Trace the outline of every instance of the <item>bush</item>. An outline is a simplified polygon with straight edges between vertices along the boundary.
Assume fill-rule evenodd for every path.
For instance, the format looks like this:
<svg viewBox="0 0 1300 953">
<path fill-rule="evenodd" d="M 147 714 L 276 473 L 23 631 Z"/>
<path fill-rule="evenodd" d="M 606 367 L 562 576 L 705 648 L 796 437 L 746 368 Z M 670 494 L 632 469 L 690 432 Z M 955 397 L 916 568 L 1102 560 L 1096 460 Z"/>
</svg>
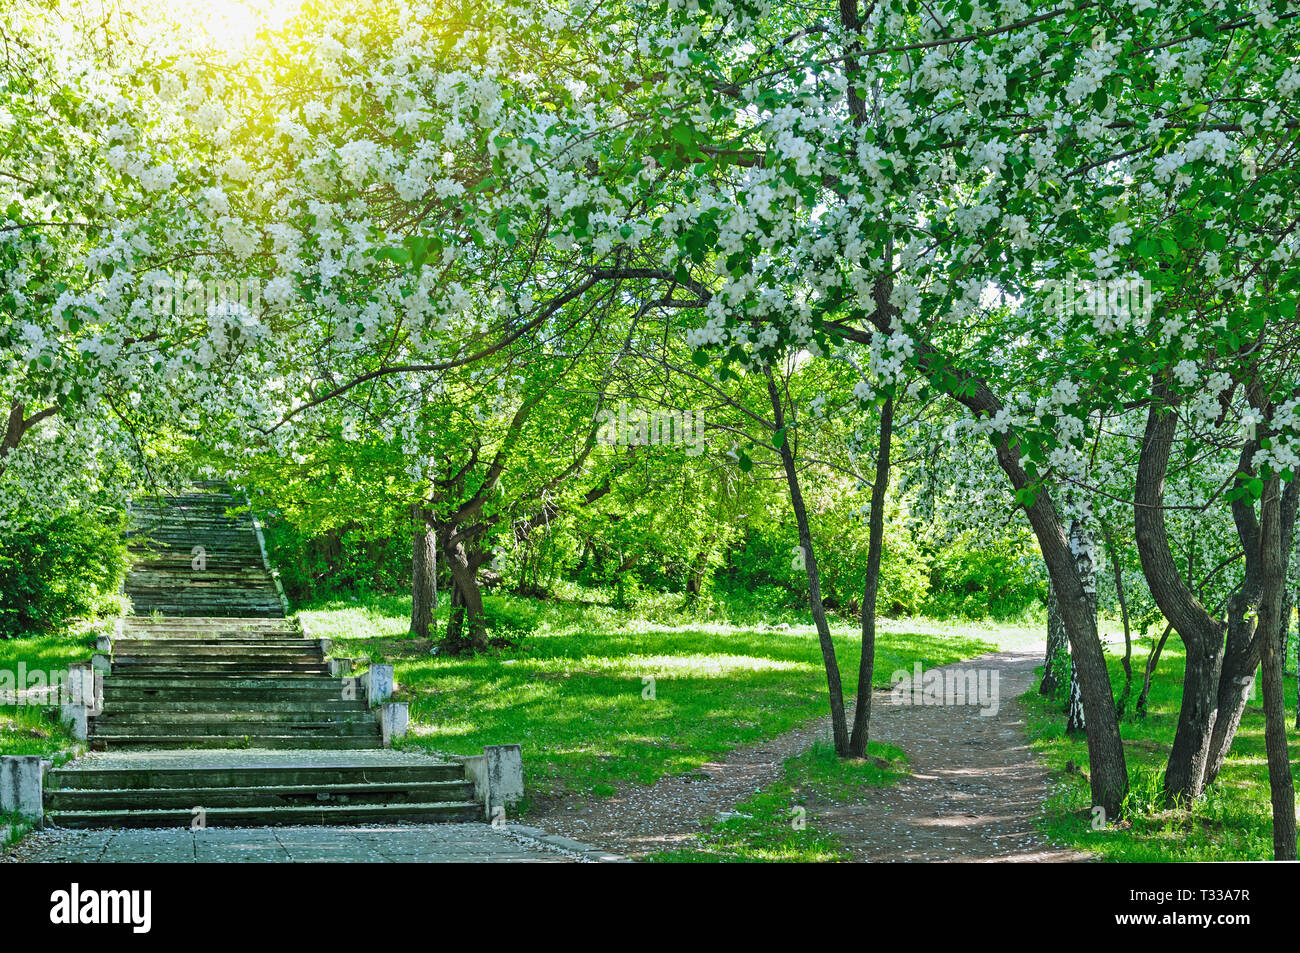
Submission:
<svg viewBox="0 0 1300 953">
<path fill-rule="evenodd" d="M 1005 620 L 1021 616 L 1046 599 L 1046 574 L 1035 544 L 1026 536 L 998 536 L 978 539 L 974 533 L 966 532 L 955 537 L 933 555 L 931 565 L 930 592 L 924 612 L 935 618 L 949 618 Z"/>
<path fill-rule="evenodd" d="M 808 594 L 806 571 L 798 558 L 797 533 L 791 520 L 788 526 L 775 521 L 755 521 L 729 555 L 726 572 L 730 590 L 763 593 L 762 601 L 773 608 L 807 609 Z M 834 512 L 815 514 L 813 532 L 825 607 L 850 615 L 859 612 L 868 550 L 868 528 L 859 511 L 842 508 Z M 877 606 L 880 614 L 889 617 L 914 614 L 921 609 L 927 593 L 929 569 L 908 523 L 897 507 L 891 507 L 885 524 Z"/>
<path fill-rule="evenodd" d="M 66 625 L 70 620 L 117 609 L 116 595 L 129 564 L 125 539 L 125 514 L 118 510 L 91 507 L 65 513 L 46 523 L 21 528 L 0 538 L 0 637 L 54 631 Z"/>
<path fill-rule="evenodd" d="M 369 594 L 399 592 L 410 588 L 412 545 L 410 537 L 367 533 L 357 526 L 347 526 L 317 535 L 305 533 L 283 519 L 270 518 L 264 530 L 270 563 L 279 571 L 287 596 L 298 603 L 341 594 L 363 598 Z"/>
</svg>

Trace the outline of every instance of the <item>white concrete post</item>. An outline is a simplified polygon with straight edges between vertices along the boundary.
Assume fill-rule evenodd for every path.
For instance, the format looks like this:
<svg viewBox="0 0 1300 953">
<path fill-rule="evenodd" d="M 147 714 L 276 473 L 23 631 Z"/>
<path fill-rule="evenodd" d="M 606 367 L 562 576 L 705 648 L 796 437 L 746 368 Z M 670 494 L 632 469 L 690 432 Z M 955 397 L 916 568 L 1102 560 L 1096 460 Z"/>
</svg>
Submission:
<svg viewBox="0 0 1300 953">
<path fill-rule="evenodd" d="M 488 811 L 490 815 L 496 808 L 511 806 L 524 797 L 521 746 L 517 744 L 485 746 L 484 752 L 488 789 Z"/>
<path fill-rule="evenodd" d="M 39 822 L 43 817 L 43 770 L 40 756 L 0 756 L 0 811 L 16 813 Z"/>
<path fill-rule="evenodd" d="M 367 704 L 373 708 L 392 697 L 394 687 L 393 665 L 389 664 L 372 664 L 363 677 L 365 686 Z"/>
</svg>

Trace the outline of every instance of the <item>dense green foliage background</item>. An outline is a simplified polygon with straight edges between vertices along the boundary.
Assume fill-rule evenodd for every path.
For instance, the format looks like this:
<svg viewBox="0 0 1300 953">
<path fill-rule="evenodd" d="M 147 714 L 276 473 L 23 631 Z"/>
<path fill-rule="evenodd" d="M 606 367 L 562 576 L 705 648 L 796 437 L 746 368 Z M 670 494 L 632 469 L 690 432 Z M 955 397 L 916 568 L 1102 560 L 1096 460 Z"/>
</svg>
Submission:
<svg viewBox="0 0 1300 953">
<path fill-rule="evenodd" d="M 124 513 L 111 507 L 88 505 L 72 509 L 47 522 L 23 527 L 0 536 L 0 637 L 58 631 L 75 618 L 111 610 L 117 606 L 116 596 L 127 567 Z"/>
</svg>

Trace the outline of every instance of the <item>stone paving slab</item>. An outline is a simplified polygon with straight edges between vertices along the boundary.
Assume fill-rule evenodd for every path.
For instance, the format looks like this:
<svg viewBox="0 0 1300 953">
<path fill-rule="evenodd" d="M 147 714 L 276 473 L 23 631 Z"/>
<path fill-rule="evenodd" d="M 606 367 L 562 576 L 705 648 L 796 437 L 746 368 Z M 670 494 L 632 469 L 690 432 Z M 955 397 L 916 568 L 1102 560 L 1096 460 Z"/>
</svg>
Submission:
<svg viewBox="0 0 1300 953">
<path fill-rule="evenodd" d="M 185 862 L 192 863 L 325 862 L 368 863 L 399 862 L 416 863 L 443 862 L 542 863 L 591 861 L 597 859 L 524 834 L 510 826 L 498 828 L 478 823 L 424 825 L 206 829 L 81 830 L 47 829 L 31 833 L 0 862 L 97 863 Z"/>
</svg>

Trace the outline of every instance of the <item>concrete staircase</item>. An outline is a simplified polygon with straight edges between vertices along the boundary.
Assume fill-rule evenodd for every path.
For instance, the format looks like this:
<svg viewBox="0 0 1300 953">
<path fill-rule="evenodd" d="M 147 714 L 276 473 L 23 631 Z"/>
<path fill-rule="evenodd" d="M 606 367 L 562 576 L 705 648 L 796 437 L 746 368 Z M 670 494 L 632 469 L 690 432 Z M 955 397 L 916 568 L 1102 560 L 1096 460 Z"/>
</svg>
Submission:
<svg viewBox="0 0 1300 953">
<path fill-rule="evenodd" d="M 87 725 L 91 752 L 128 753 L 98 764 L 93 756 L 49 773 L 45 798 L 48 821 L 63 826 L 189 826 L 198 807 L 209 825 L 313 824 L 405 820 L 469 820 L 484 816 L 463 766 L 432 761 L 383 763 L 359 757 L 383 746 L 383 735 L 357 678 L 332 676 L 327 643 L 307 637 L 285 614 L 251 517 L 226 516 L 240 501 L 217 488 L 135 506 L 131 547 L 136 559 L 125 586 L 138 615 L 125 618 L 113 643 L 110 673 L 103 678 L 103 706 Z M 228 751 L 225 759 L 199 758 L 162 767 L 142 756 L 137 767 L 129 752 L 190 751 Z M 282 760 L 240 759 L 238 749 L 286 752 Z"/>
<path fill-rule="evenodd" d="M 227 493 L 217 490 L 189 493 L 161 500 L 149 499 L 132 505 L 133 525 L 130 541 L 132 568 L 126 580 L 126 591 L 131 597 L 136 615 L 160 614 L 166 616 L 199 617 L 283 618 L 284 610 L 273 580 L 266 570 L 262 550 L 250 516 L 230 517 L 225 512 L 243 502 Z M 201 556 L 200 569 L 194 563 Z"/>
<path fill-rule="evenodd" d="M 89 744 L 94 751 L 127 748 L 170 749 L 181 748 L 358 749 L 382 747 L 380 729 L 355 679 L 333 678 L 320 641 L 306 638 L 288 619 L 138 618 L 125 619 L 121 637 L 114 642 L 111 674 L 104 678 L 103 712 L 91 721 Z"/>
<path fill-rule="evenodd" d="M 474 785 L 466 779 L 462 765 L 429 761 L 428 765 L 358 763 L 343 757 L 310 764 L 251 764 L 124 767 L 111 763 L 103 767 L 71 766 L 52 770 L 46 777 L 45 811 L 47 823 L 70 828 L 107 827 L 191 827 L 199 817 L 204 827 L 312 825 L 483 820 L 483 806 L 474 801 Z"/>
</svg>

